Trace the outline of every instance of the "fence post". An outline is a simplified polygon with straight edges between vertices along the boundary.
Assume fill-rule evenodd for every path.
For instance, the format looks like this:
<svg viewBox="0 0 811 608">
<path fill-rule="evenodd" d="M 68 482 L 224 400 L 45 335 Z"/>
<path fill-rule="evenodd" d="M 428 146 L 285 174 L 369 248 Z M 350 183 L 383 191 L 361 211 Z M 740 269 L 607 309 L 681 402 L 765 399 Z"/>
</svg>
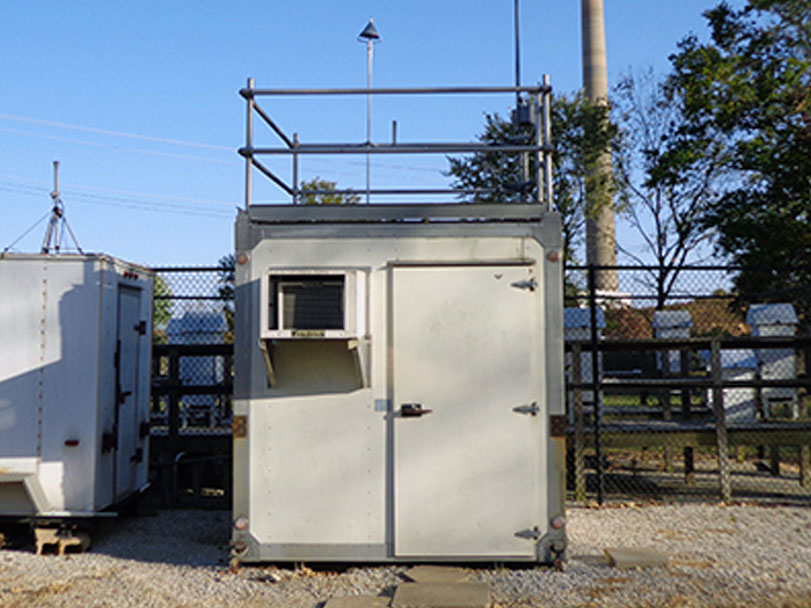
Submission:
<svg viewBox="0 0 811 608">
<path fill-rule="evenodd" d="M 602 426 L 603 422 L 601 398 L 601 386 L 597 330 L 596 272 L 596 267 L 592 263 L 588 268 L 588 282 L 590 317 L 590 332 L 592 375 L 591 379 L 594 411 L 594 431 L 595 441 L 597 484 L 597 502 L 602 506 L 604 497 L 604 482 L 602 440 Z"/>
<path fill-rule="evenodd" d="M 804 444 L 799 447 L 800 473 L 800 483 L 803 488 L 811 488 L 811 446 Z"/>
<path fill-rule="evenodd" d="M 672 420 L 671 388 L 666 386 L 660 394 L 662 401 L 662 414 L 663 420 L 668 421 Z M 670 474 L 673 470 L 673 450 L 671 446 L 667 445 L 666 439 L 663 450 L 664 464 L 664 471 Z M 670 369 L 670 350 L 662 351 L 663 371 L 662 375 L 666 379 L 671 376 Z"/>
<path fill-rule="evenodd" d="M 685 479 L 685 484 L 689 486 L 693 485 L 695 481 L 694 454 L 694 448 L 689 446 L 683 448 L 683 452 Z M 681 392 L 681 412 L 683 420 L 689 420 L 691 416 L 691 392 L 689 387 L 684 387 Z M 680 374 L 682 378 L 686 378 L 690 377 L 689 362 L 690 351 L 686 348 L 680 349 Z"/>
<path fill-rule="evenodd" d="M 584 461 L 585 457 L 584 417 L 583 406 L 583 392 L 581 388 L 573 388 L 574 435 L 574 462 L 575 496 L 575 502 L 586 502 L 586 482 Z M 572 380 L 575 387 L 582 382 L 581 344 L 572 344 Z"/>
<path fill-rule="evenodd" d="M 723 380 L 721 363 L 720 342 L 717 338 L 711 342 L 711 350 L 712 396 L 715 419 L 717 443 L 720 491 L 720 497 L 722 501 L 729 501 L 731 497 L 731 491 L 730 468 L 728 450 L 728 439 L 726 426 L 723 389 Z"/>
<path fill-rule="evenodd" d="M 178 348 L 171 348 L 168 355 L 169 359 L 168 364 L 168 399 L 169 403 L 168 414 L 168 449 L 169 491 L 170 495 L 166 497 L 168 507 L 175 506 L 177 495 L 177 468 L 176 459 L 178 451 L 179 427 L 179 421 L 180 411 L 179 402 L 181 378 L 180 379 L 179 352 Z"/>
</svg>

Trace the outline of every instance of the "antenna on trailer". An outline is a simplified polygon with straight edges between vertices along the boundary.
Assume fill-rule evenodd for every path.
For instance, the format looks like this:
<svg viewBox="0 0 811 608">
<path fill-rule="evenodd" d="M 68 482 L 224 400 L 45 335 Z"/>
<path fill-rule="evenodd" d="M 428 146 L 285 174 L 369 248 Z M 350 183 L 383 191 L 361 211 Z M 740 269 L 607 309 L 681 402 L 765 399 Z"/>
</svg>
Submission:
<svg viewBox="0 0 811 608">
<path fill-rule="evenodd" d="M 515 76 L 516 98 L 515 107 L 511 113 L 514 133 L 510 140 L 515 143 L 528 143 L 532 136 L 524 129 L 528 127 L 535 129 L 539 127 L 534 123 L 530 106 L 522 102 L 520 87 L 521 87 L 520 40 L 520 0 L 514 0 L 514 32 L 515 54 Z M 522 201 L 526 203 L 530 189 L 534 184 L 530 178 L 529 159 L 527 153 L 521 153 L 520 158 L 521 176 L 520 181 L 507 184 L 506 187 L 509 191 L 519 193 Z M 539 191 L 538 195 L 539 201 L 541 196 Z"/>
<path fill-rule="evenodd" d="M 54 171 L 54 189 L 50 194 L 53 204 L 51 215 L 43 242 L 41 252 L 46 254 L 52 251 L 59 254 L 65 230 L 69 234 L 72 239 L 75 246 L 79 253 L 83 253 L 76 237 L 69 225 L 65 216 L 64 206 L 61 200 L 58 185 L 58 177 L 59 161 L 53 161 Z"/>
<path fill-rule="evenodd" d="M 515 87 L 521 87 L 520 61 L 520 25 L 519 0 L 514 0 L 514 27 L 515 49 Z M 516 92 L 516 107 L 521 106 L 521 96 L 520 92 Z"/>
</svg>

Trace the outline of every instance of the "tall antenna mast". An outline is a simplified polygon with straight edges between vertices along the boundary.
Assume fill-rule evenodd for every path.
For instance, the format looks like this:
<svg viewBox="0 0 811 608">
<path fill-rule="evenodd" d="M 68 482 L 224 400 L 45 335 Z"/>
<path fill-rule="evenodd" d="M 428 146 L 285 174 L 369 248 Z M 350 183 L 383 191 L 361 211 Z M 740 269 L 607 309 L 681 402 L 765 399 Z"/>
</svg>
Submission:
<svg viewBox="0 0 811 608">
<path fill-rule="evenodd" d="M 59 253 L 64 232 L 67 231 L 79 253 L 83 253 L 82 249 L 77 240 L 65 217 L 64 206 L 60 197 L 58 182 L 58 177 L 59 161 L 53 161 L 54 171 L 54 188 L 50 195 L 53 205 L 51 215 L 43 242 L 41 252 L 46 254 L 51 252 L 55 253 Z"/>
<path fill-rule="evenodd" d="M 515 87 L 521 87 L 520 57 L 520 25 L 519 0 L 514 0 L 514 27 L 515 49 Z M 520 92 L 516 92 L 516 107 L 521 106 L 521 96 Z"/>
</svg>

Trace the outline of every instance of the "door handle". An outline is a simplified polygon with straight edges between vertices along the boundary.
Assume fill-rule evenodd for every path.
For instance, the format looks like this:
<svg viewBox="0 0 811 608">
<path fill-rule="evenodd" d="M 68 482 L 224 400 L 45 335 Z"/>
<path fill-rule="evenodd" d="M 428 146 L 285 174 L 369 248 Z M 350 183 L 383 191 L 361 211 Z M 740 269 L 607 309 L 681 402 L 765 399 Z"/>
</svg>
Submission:
<svg viewBox="0 0 811 608">
<path fill-rule="evenodd" d="M 422 404 L 418 403 L 405 403 L 401 405 L 401 417 L 419 417 L 432 412 L 432 410 L 423 408 Z"/>
</svg>

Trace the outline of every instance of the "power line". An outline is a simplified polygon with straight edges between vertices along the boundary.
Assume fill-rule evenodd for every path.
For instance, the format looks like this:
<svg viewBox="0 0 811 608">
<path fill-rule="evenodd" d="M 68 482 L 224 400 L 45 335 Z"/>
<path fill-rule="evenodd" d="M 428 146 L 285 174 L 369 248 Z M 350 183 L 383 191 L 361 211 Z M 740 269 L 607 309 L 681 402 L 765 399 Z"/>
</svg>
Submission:
<svg viewBox="0 0 811 608">
<path fill-rule="evenodd" d="M 96 193 L 70 189 L 62 191 L 73 200 L 79 203 L 103 205 L 156 212 L 175 213 L 182 213 L 201 216 L 216 217 L 232 216 L 237 203 L 232 201 L 218 201 L 188 197 L 178 197 L 166 195 L 154 195 L 147 193 L 123 192 L 132 196 L 112 196 L 108 194 Z M 4 181 L 0 181 L 0 191 L 10 192 L 40 197 L 49 190 L 43 187 Z M 200 204 L 209 206 L 228 207 L 228 211 L 221 209 L 203 208 Z M 184 201 L 199 205 L 166 202 L 171 200 Z M 139 197 L 164 199 L 162 201 L 146 200 L 142 198 L 132 198 Z"/>
<path fill-rule="evenodd" d="M 43 134 L 30 132 L 17 129 L 0 128 L 0 132 L 10 133 L 23 136 L 50 140 L 101 148 L 113 148 L 117 150 L 131 151 L 137 153 L 164 157 L 234 166 L 241 165 L 241 163 L 238 159 L 230 160 L 217 159 L 208 157 L 194 156 L 126 146 L 122 146 L 117 144 L 96 142 L 74 138 Z"/>
<path fill-rule="evenodd" d="M 180 146 L 187 146 L 236 153 L 235 147 L 139 134 L 47 120 L 11 114 L 0 113 L 0 119 L 99 134 L 114 137 L 121 137 Z M 232 165 L 242 164 L 239 160 L 227 161 L 202 157 L 189 156 L 143 149 L 118 146 L 85 140 L 51 135 L 34 133 L 10 128 L 0 128 L 0 131 L 30 137 L 35 137 L 97 147 L 115 147 L 136 152 L 174 158 Z M 381 168 L 405 171 L 431 173 L 436 173 L 439 169 L 412 165 L 396 164 L 373 162 L 372 165 Z M 352 166 L 366 165 L 356 161 L 337 159 L 338 163 Z"/>
<path fill-rule="evenodd" d="M 151 142 L 194 147 L 200 148 L 234 152 L 233 146 L 227 146 L 153 136 L 99 128 L 60 122 L 46 120 L 10 114 L 0 113 L 0 119 L 15 121 L 93 133 L 111 136 L 128 138 Z"/>
</svg>

